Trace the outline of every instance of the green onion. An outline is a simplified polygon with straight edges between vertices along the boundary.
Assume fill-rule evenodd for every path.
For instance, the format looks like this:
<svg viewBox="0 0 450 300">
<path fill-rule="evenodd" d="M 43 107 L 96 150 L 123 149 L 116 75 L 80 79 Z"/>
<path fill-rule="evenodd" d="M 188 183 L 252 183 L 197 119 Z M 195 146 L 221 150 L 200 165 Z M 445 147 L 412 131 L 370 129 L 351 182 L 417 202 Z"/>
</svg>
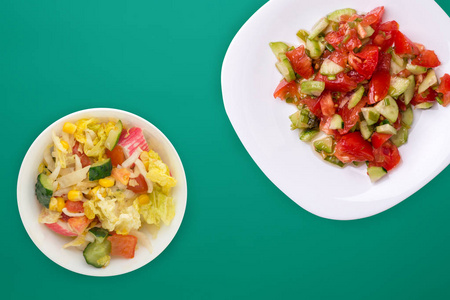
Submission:
<svg viewBox="0 0 450 300">
<path fill-rule="evenodd" d="M 443 104 L 443 100 L 438 96 L 435 98 L 437 102 L 441 105 Z"/>
<path fill-rule="evenodd" d="M 331 52 L 335 51 L 335 48 L 330 44 L 326 44 L 326 49 L 327 49 Z"/>
</svg>

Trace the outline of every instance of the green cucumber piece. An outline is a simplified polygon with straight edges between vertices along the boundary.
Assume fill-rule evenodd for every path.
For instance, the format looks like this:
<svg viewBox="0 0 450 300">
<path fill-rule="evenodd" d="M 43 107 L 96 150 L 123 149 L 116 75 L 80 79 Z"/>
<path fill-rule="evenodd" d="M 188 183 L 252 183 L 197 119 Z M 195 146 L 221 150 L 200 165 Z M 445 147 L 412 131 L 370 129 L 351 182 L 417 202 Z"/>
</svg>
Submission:
<svg viewBox="0 0 450 300">
<path fill-rule="evenodd" d="M 283 54 L 287 52 L 289 48 L 290 47 L 286 44 L 282 42 L 270 42 L 269 45 L 272 51 L 279 61 L 280 59 L 280 54 Z"/>
<path fill-rule="evenodd" d="M 336 22 L 340 22 L 343 15 L 348 15 L 350 16 L 356 13 L 356 10 L 349 8 L 345 8 L 343 9 L 339 9 L 331 13 L 327 16 L 327 19 L 330 21 Z"/>
<path fill-rule="evenodd" d="M 316 96 L 320 96 L 320 95 L 323 91 L 325 88 L 325 83 L 321 81 L 302 81 L 301 84 L 301 92 L 305 94 Z"/>
<path fill-rule="evenodd" d="M 50 200 L 53 194 L 53 184 L 52 182 L 46 174 L 42 173 L 38 175 L 37 180 L 35 187 L 35 193 L 39 202 L 44 206 L 44 207 L 49 208 L 49 206 Z"/>
<path fill-rule="evenodd" d="M 407 106 L 409 104 L 412 99 L 414 95 L 415 89 L 415 80 L 414 75 L 410 75 L 408 78 L 409 82 L 409 84 L 407 88 L 404 93 L 404 102 Z"/>
<path fill-rule="evenodd" d="M 105 142 L 105 147 L 110 151 L 112 151 L 114 149 L 118 142 L 123 129 L 123 126 L 121 120 L 119 120 L 115 125 L 115 126 L 109 133 L 107 138 Z"/>
<path fill-rule="evenodd" d="M 95 237 L 97 242 L 102 243 L 109 234 L 108 230 L 107 230 L 103 228 L 98 227 L 94 227 L 89 230 L 90 234 L 91 232 Z"/>
<path fill-rule="evenodd" d="M 109 157 L 108 159 L 92 164 L 90 168 L 89 169 L 89 180 L 92 181 L 98 180 L 107 177 L 111 175 L 112 167 L 111 159 Z"/>
<path fill-rule="evenodd" d="M 276 67 L 281 74 L 285 79 L 285 80 L 289 82 L 295 80 L 296 78 L 295 72 L 294 71 L 289 61 L 286 57 L 285 54 L 280 54 L 281 58 L 281 60 L 280 61 L 276 63 Z"/>
<path fill-rule="evenodd" d="M 388 96 L 385 98 L 376 105 L 374 106 L 378 112 L 390 121 L 391 123 L 395 123 L 398 117 L 399 111 L 399 110 L 398 106 L 396 102 L 391 96 Z"/>
<path fill-rule="evenodd" d="M 405 127 L 403 126 L 397 131 L 398 132 L 389 139 L 398 147 L 406 143 L 408 139 L 408 129 Z"/>
<path fill-rule="evenodd" d="M 322 152 L 323 151 L 330 154 L 333 152 L 333 138 L 330 136 L 328 136 L 321 139 L 314 141 L 314 144 L 313 142 L 316 151 L 318 152 Z"/>
<path fill-rule="evenodd" d="M 423 74 L 427 72 L 427 68 L 422 66 L 414 65 L 413 65 L 409 63 L 406 65 L 406 69 L 410 72 L 415 75 L 418 75 Z"/>
<path fill-rule="evenodd" d="M 343 167 L 345 164 L 339 160 L 336 156 L 332 155 L 330 156 L 326 156 L 324 159 L 324 160 L 340 167 Z"/>
<path fill-rule="evenodd" d="M 407 63 L 404 59 L 399 56 L 393 51 L 391 51 L 391 53 L 392 61 L 396 63 L 399 67 L 406 68 Z"/>
<path fill-rule="evenodd" d="M 334 114 L 336 115 L 333 115 L 332 119 L 331 119 L 329 128 L 334 130 L 335 129 L 343 129 L 344 127 L 344 122 L 342 118 L 339 114 Z"/>
<path fill-rule="evenodd" d="M 376 132 L 384 134 L 389 134 L 394 135 L 398 132 L 397 131 L 392 125 L 388 124 L 383 124 L 385 125 L 380 125 L 376 127 Z"/>
<path fill-rule="evenodd" d="M 323 31 L 327 28 L 329 24 L 329 20 L 327 18 L 323 17 L 314 25 L 308 38 L 310 39 L 314 39 L 316 37 Z"/>
<path fill-rule="evenodd" d="M 376 182 L 377 181 L 387 174 L 387 170 L 382 167 L 368 167 L 367 172 L 372 182 Z"/>
<path fill-rule="evenodd" d="M 111 246 L 111 242 L 105 238 L 102 243 L 97 241 L 89 243 L 83 251 L 83 255 L 85 259 L 87 264 L 91 265 L 97 268 L 101 268 L 107 266 L 110 260 Z"/>
<path fill-rule="evenodd" d="M 432 102 L 422 102 L 424 103 L 420 103 L 416 105 L 415 104 L 415 108 L 426 110 L 426 109 L 430 109 L 432 107 L 434 103 Z"/>
<path fill-rule="evenodd" d="M 392 76 L 390 81 L 389 94 L 392 98 L 397 98 L 406 91 L 410 84 L 410 80 L 409 79 L 400 77 Z"/>
<path fill-rule="evenodd" d="M 391 59 L 390 68 L 390 74 L 393 75 L 397 74 L 406 69 L 404 68 L 406 67 L 402 67 L 397 64 L 392 60 Z"/>
<path fill-rule="evenodd" d="M 380 115 L 380 114 L 376 108 L 374 107 L 365 107 L 361 109 L 361 111 L 368 125 L 372 125 L 378 122 Z"/>
<path fill-rule="evenodd" d="M 319 130 L 315 129 L 304 129 L 299 135 L 300 140 L 305 141 L 303 142 L 308 142 L 312 140 L 319 132 Z"/>
<path fill-rule="evenodd" d="M 423 81 L 419 86 L 418 89 L 418 93 L 420 94 L 424 92 L 430 87 L 436 84 L 437 84 L 438 81 L 434 70 L 432 68 L 427 74 Z"/>
<path fill-rule="evenodd" d="M 297 35 L 305 44 L 309 36 L 309 33 L 305 30 L 302 29 L 298 31 L 296 35 Z"/>
<path fill-rule="evenodd" d="M 361 134 L 362 136 L 365 140 L 369 139 L 373 132 L 373 127 L 369 125 L 368 125 L 367 121 L 361 121 L 359 125 Z"/>
<path fill-rule="evenodd" d="M 406 110 L 401 113 L 402 115 L 402 123 L 409 127 L 412 125 L 414 116 L 413 111 L 410 105 Z"/>
<path fill-rule="evenodd" d="M 309 56 L 313 59 L 319 59 L 325 49 L 325 45 L 320 42 L 316 40 L 312 40 L 308 38 L 306 41 L 306 48 L 309 52 Z"/>
<path fill-rule="evenodd" d="M 306 108 L 304 108 L 300 110 L 289 116 L 290 119 L 292 124 L 291 125 L 291 129 L 299 129 L 312 128 L 316 127 L 317 123 L 317 119 L 314 114 L 313 114 Z"/>
<path fill-rule="evenodd" d="M 336 63 L 329 59 L 325 59 L 322 64 L 319 72 L 323 75 L 328 76 L 335 75 L 345 70 L 344 69 L 344 68 Z"/>
<path fill-rule="evenodd" d="M 349 99 L 348 108 L 350 109 L 356 106 L 362 98 L 364 93 L 364 87 L 362 86 L 360 86 L 357 91 L 353 94 L 350 100 Z"/>
<path fill-rule="evenodd" d="M 370 25 L 362 28 L 365 30 L 366 34 L 365 38 L 367 38 L 371 36 L 372 36 L 375 31 Z"/>
</svg>

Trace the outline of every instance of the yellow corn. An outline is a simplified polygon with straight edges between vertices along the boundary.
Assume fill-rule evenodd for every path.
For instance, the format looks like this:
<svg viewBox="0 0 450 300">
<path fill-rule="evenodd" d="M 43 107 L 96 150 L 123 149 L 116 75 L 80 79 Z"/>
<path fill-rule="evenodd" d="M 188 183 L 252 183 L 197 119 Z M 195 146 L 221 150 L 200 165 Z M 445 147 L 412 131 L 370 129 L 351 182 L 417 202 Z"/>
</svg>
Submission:
<svg viewBox="0 0 450 300">
<path fill-rule="evenodd" d="M 50 200 L 49 207 L 49 209 L 53 211 L 57 211 L 57 199 L 54 197 L 53 196 Z"/>
<path fill-rule="evenodd" d="M 66 141 L 62 140 L 60 142 L 64 149 L 68 150 L 69 149 L 69 145 Z"/>
<path fill-rule="evenodd" d="M 81 201 L 83 198 L 83 196 L 81 192 L 82 191 L 72 190 L 68 192 L 68 199 L 72 201 Z"/>
<path fill-rule="evenodd" d="M 148 194 L 143 194 L 138 197 L 139 204 L 144 205 L 149 203 L 150 202 L 150 198 L 149 198 Z"/>
<path fill-rule="evenodd" d="M 78 127 L 74 124 L 69 122 L 65 122 L 67 123 L 64 123 L 63 127 L 63 131 L 69 134 L 74 134 L 77 128 Z"/>
<path fill-rule="evenodd" d="M 110 177 L 105 177 L 107 178 L 103 178 L 99 180 L 99 185 L 106 188 L 110 188 L 110 187 L 114 186 L 115 182 L 114 178 Z"/>
<path fill-rule="evenodd" d="M 65 201 L 62 197 L 58 197 L 56 198 L 57 200 L 57 207 L 56 207 L 58 212 L 62 212 L 62 210 L 65 206 Z"/>
</svg>

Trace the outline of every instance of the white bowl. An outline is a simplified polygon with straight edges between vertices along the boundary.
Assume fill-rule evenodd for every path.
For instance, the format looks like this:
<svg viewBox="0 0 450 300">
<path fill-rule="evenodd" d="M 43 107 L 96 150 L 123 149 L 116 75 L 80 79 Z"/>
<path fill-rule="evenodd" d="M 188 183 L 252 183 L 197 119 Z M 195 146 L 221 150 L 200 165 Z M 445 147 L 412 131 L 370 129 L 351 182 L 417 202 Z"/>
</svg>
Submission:
<svg viewBox="0 0 450 300">
<path fill-rule="evenodd" d="M 17 198 L 20 215 L 25 228 L 30 237 L 37 247 L 49 258 L 64 268 L 81 274 L 95 276 L 110 276 L 122 274 L 135 270 L 147 264 L 159 255 L 169 244 L 176 234 L 181 224 L 185 211 L 187 199 L 187 187 L 184 169 L 181 161 L 174 147 L 161 131 L 149 122 L 140 117 L 125 111 L 106 108 L 95 108 L 76 112 L 59 119 L 48 127 L 38 136 L 29 149 L 22 163 L 18 178 L 17 191 Z M 105 268 L 97 269 L 87 264 L 81 251 L 73 248 L 64 249 L 61 247 L 72 239 L 56 234 L 44 225 L 38 223 L 38 217 L 42 208 L 35 196 L 35 187 L 39 164 L 42 162 L 44 150 L 52 142 L 51 131 L 60 132 L 65 121 L 76 121 L 77 119 L 95 117 L 101 120 L 119 119 L 127 126 L 136 126 L 142 128 L 147 141 L 153 150 L 159 153 L 162 159 L 169 167 L 173 176 L 177 181 L 177 185 L 173 189 L 173 196 L 175 204 L 175 216 L 169 226 L 162 225 L 156 239 L 151 239 L 153 250 L 151 254 L 145 247 L 137 248 L 134 259 L 126 259 L 118 257 L 113 257 L 109 265 Z"/>
<path fill-rule="evenodd" d="M 450 72 L 450 19 L 433 0 L 365 0 L 344 0 L 340 1 L 328 0 L 273 0 L 268 2 L 249 19 L 236 35 L 230 45 L 224 60 L 222 70 L 222 91 L 226 112 L 238 136 L 253 159 L 270 180 L 290 198 L 305 209 L 319 216 L 332 219 L 355 219 L 370 216 L 390 208 L 410 196 L 442 171 L 450 162 L 450 107 L 445 108 L 438 105 L 427 111 L 415 111 L 414 125 L 407 144 L 399 148 L 403 162 L 379 182 L 372 184 L 366 174 L 365 166 L 358 168 L 349 166 L 342 169 L 331 166 L 318 159 L 309 144 L 298 141 L 298 131 L 290 131 L 289 115 L 296 111 L 295 107 L 273 98 L 273 93 L 282 77 L 275 67 L 276 58 L 268 46 L 269 42 L 283 41 L 297 46 L 301 44 L 295 34 L 300 29 L 310 30 L 317 20 L 336 9 L 350 7 L 363 12 L 367 12 L 378 6 L 385 5 L 384 21 L 395 20 L 399 23 L 401 31 L 413 41 L 435 51 L 442 63 L 436 72 L 439 77 Z"/>
</svg>

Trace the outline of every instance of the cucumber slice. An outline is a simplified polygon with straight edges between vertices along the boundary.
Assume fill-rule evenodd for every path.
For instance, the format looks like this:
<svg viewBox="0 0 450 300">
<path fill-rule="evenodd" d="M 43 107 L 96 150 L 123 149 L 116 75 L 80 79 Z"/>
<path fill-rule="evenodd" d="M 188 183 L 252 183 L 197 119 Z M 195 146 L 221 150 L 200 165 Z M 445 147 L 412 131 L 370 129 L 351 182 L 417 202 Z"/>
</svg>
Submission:
<svg viewBox="0 0 450 300">
<path fill-rule="evenodd" d="M 283 58 L 278 62 L 276 63 L 276 67 L 278 70 L 288 82 L 292 81 L 296 79 L 296 76 L 294 71 L 289 61 L 286 57 L 285 54 L 281 54 L 279 55 Z"/>
<path fill-rule="evenodd" d="M 415 108 L 426 110 L 424 109 L 430 109 L 433 105 L 435 103 L 431 102 L 422 102 L 424 103 L 420 103 L 415 106 Z"/>
<path fill-rule="evenodd" d="M 270 42 L 269 45 L 272 51 L 279 61 L 280 59 L 280 54 L 283 54 L 287 52 L 289 47 L 289 46 L 282 42 Z"/>
<path fill-rule="evenodd" d="M 308 142 L 312 140 L 319 132 L 319 130 L 315 129 L 304 129 L 299 135 L 300 140 L 305 141 L 303 142 Z"/>
<path fill-rule="evenodd" d="M 107 177 L 111 175 L 112 167 L 111 159 L 109 157 L 108 159 L 92 164 L 89 170 L 89 180 L 92 181 L 98 180 Z"/>
<path fill-rule="evenodd" d="M 364 139 L 367 140 L 372 135 L 373 131 L 373 127 L 369 125 L 368 125 L 367 121 L 361 121 L 359 125 L 361 134 Z"/>
<path fill-rule="evenodd" d="M 306 108 L 304 108 L 300 110 L 289 116 L 290 119 L 292 124 L 291 125 L 291 129 L 297 129 L 312 128 L 316 127 L 317 123 L 317 118 Z"/>
<path fill-rule="evenodd" d="M 89 243 L 83 251 L 83 255 L 87 263 L 97 268 L 101 268 L 107 266 L 110 260 L 111 246 L 111 242 L 106 239 L 102 242 L 97 241 Z"/>
<path fill-rule="evenodd" d="M 366 33 L 365 38 L 367 38 L 373 35 L 373 34 L 375 30 L 369 25 L 370 26 L 363 27 Z"/>
<path fill-rule="evenodd" d="M 392 61 L 396 63 L 399 67 L 406 68 L 407 63 L 404 59 L 399 56 L 393 51 L 391 52 L 392 60 Z"/>
<path fill-rule="evenodd" d="M 336 115 L 333 115 L 332 119 L 331 119 L 329 128 L 332 129 L 343 129 L 344 127 L 344 122 L 342 118 L 339 114 L 334 114 Z"/>
<path fill-rule="evenodd" d="M 306 48 L 309 52 L 309 56 L 313 59 L 319 59 L 325 49 L 325 45 L 318 41 L 314 40 L 312 40 L 308 38 L 306 41 Z"/>
<path fill-rule="evenodd" d="M 419 85 L 418 92 L 420 94 L 424 92 L 430 87 L 436 84 L 437 84 L 438 81 L 434 70 L 432 68 L 427 74 L 422 83 Z"/>
<path fill-rule="evenodd" d="M 392 76 L 390 81 L 389 94 L 391 97 L 396 98 L 402 94 L 406 91 L 410 84 L 410 80 L 406 78 Z"/>
<path fill-rule="evenodd" d="M 397 132 L 397 134 L 393 135 L 390 139 L 392 142 L 393 143 L 398 147 L 406 143 L 408 139 L 408 130 L 406 127 L 402 126 Z"/>
<path fill-rule="evenodd" d="M 350 16 L 356 13 L 356 10 L 349 8 L 345 8 L 343 9 L 339 9 L 331 13 L 327 16 L 327 19 L 330 21 L 336 22 L 340 22 L 343 15 L 348 15 Z"/>
<path fill-rule="evenodd" d="M 364 93 L 364 87 L 362 86 L 360 86 L 357 91 L 353 94 L 350 100 L 349 99 L 348 108 L 350 109 L 356 106 L 362 98 Z"/>
<path fill-rule="evenodd" d="M 329 21 L 327 18 L 323 17 L 314 25 L 308 38 L 311 39 L 313 39 L 329 26 Z"/>
<path fill-rule="evenodd" d="M 345 70 L 344 69 L 344 68 L 336 63 L 329 59 L 325 59 L 322 64 L 319 72 L 323 75 L 327 76 L 334 75 L 335 75 Z"/>
<path fill-rule="evenodd" d="M 368 125 L 372 125 L 378 122 L 380 115 L 380 114 L 376 108 L 374 107 L 365 107 L 361 109 L 361 111 Z"/>
<path fill-rule="evenodd" d="M 108 230 L 107 230 L 103 228 L 98 227 L 94 227 L 89 230 L 95 237 L 97 242 L 102 243 L 109 234 Z"/>
<path fill-rule="evenodd" d="M 323 91 L 325 88 L 325 83 L 321 81 L 302 81 L 301 84 L 301 92 L 305 94 L 316 96 L 320 96 L 320 95 Z"/>
<path fill-rule="evenodd" d="M 328 136 L 319 140 L 314 141 L 314 144 L 313 142 L 316 151 L 318 152 L 322 152 L 323 151 L 330 154 L 333 152 L 333 141 L 332 137 Z"/>
<path fill-rule="evenodd" d="M 412 99 L 414 95 L 415 89 L 415 80 L 414 75 L 410 75 L 408 78 L 409 82 L 409 84 L 407 88 L 404 93 L 404 102 L 407 106 L 409 104 Z"/>
<path fill-rule="evenodd" d="M 398 132 L 397 131 L 392 125 L 388 124 L 384 124 L 376 127 L 376 132 L 384 134 L 389 134 L 394 135 Z"/>
<path fill-rule="evenodd" d="M 427 68 L 422 66 L 413 65 L 409 63 L 406 65 L 406 69 L 412 73 L 412 74 L 417 75 L 423 74 L 427 72 Z"/>
<path fill-rule="evenodd" d="M 374 106 L 378 112 L 386 118 L 392 123 L 395 123 L 398 117 L 399 111 L 399 110 L 398 106 L 396 102 L 392 97 L 388 96 L 385 98 L 376 105 Z"/>
<path fill-rule="evenodd" d="M 412 125 L 414 116 L 412 108 L 410 106 L 403 112 L 402 113 L 402 123 L 409 127 Z"/>
<path fill-rule="evenodd" d="M 302 29 L 298 31 L 296 35 L 297 35 L 305 44 L 309 36 L 309 33 L 305 30 Z"/>
<path fill-rule="evenodd" d="M 397 74 L 406 69 L 404 68 L 406 67 L 402 67 L 395 63 L 394 60 L 391 60 L 390 67 L 390 74 L 393 75 Z"/>
<path fill-rule="evenodd" d="M 343 167 L 345 164 L 339 160 L 336 156 L 332 155 L 330 156 L 326 156 L 324 159 L 324 160 L 340 167 Z"/>
<path fill-rule="evenodd" d="M 123 129 L 123 126 L 121 120 L 119 120 L 115 125 L 115 126 L 109 133 L 107 138 L 105 142 L 105 147 L 110 151 L 112 151 L 117 144 L 118 142 Z"/>
<path fill-rule="evenodd" d="M 53 194 L 53 186 L 52 182 L 46 174 L 42 173 L 38 175 L 37 180 L 35 187 L 35 193 L 39 202 L 44 206 L 44 207 L 49 208 L 50 200 Z"/>
<path fill-rule="evenodd" d="M 382 167 L 368 167 L 367 172 L 372 182 L 376 182 L 377 181 L 387 174 L 387 171 Z"/>
</svg>

